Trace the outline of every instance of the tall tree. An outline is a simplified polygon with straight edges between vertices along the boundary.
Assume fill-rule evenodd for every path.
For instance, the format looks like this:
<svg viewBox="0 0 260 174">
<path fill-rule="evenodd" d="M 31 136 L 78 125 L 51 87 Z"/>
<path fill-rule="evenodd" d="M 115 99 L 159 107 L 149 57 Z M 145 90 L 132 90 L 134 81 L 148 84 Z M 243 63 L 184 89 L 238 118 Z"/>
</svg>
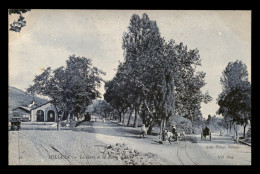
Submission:
<svg viewBox="0 0 260 174">
<path fill-rule="evenodd" d="M 119 67 L 117 72 L 115 76 L 112 80 L 105 83 L 106 94 L 105 92 L 104 97 L 104 98 L 113 108 L 117 110 L 119 121 L 120 123 L 122 120 L 122 116 L 126 113 L 128 106 L 129 108 L 128 93 L 127 89 L 126 85 L 127 85 L 125 81 L 124 82 L 125 77 L 123 72 L 122 71 L 123 68 L 121 63 L 118 67 Z"/>
<path fill-rule="evenodd" d="M 128 33 L 124 33 L 123 40 L 123 47 L 125 55 L 125 62 L 127 73 L 131 75 L 129 78 L 132 85 L 132 89 L 135 89 L 134 93 L 135 95 L 135 121 L 134 126 L 137 127 L 137 113 L 141 114 L 144 122 L 149 128 L 148 132 L 150 132 L 152 127 L 152 122 L 158 122 L 161 126 L 161 131 L 165 124 L 166 120 L 173 114 L 174 106 L 174 98 L 173 93 L 174 89 L 173 72 L 173 64 L 171 59 L 168 59 L 167 54 L 164 49 L 166 44 L 164 40 L 161 36 L 156 21 L 150 20 L 147 14 L 143 14 L 141 19 L 138 15 L 133 15 L 131 19 Z"/>
<path fill-rule="evenodd" d="M 244 126 L 244 138 L 245 136 L 245 129 L 248 124 L 248 120 L 252 119 L 251 118 L 251 86 L 249 82 L 248 81 L 248 74 L 246 65 L 241 61 L 236 60 L 238 61 L 233 62 L 229 62 L 222 74 L 221 81 L 220 79 L 222 86 L 222 91 L 219 95 L 218 99 L 217 99 L 219 107 L 219 108 L 218 112 L 224 116 L 228 115 L 231 119 L 233 124 L 234 123 L 239 124 Z"/>
<path fill-rule="evenodd" d="M 72 54 L 66 62 L 66 67 L 60 67 L 54 70 L 49 67 L 40 75 L 36 75 L 34 81 L 33 79 L 34 84 L 28 87 L 26 92 L 39 94 L 51 98 L 58 113 L 57 107 L 60 108 L 63 112 L 67 112 L 70 114 L 77 114 L 76 115 L 83 113 L 88 105 L 92 103 L 93 100 L 101 96 L 97 88 L 99 88 L 102 81 L 101 75 L 104 75 L 105 73 L 95 67 L 92 67 L 91 59 L 83 57 L 77 57 Z"/>
<path fill-rule="evenodd" d="M 124 51 L 125 59 L 125 65 L 127 68 L 127 74 L 131 75 L 130 80 L 135 101 L 134 100 L 135 116 L 134 127 L 137 127 L 138 124 L 137 121 L 139 110 L 142 103 L 142 97 L 143 93 L 142 89 L 144 86 L 142 79 L 144 78 L 143 74 L 147 66 L 145 66 L 149 57 L 150 59 L 152 54 L 157 54 L 158 49 L 162 44 L 160 34 L 156 22 L 149 19 L 148 15 L 144 13 L 141 18 L 137 14 L 132 15 L 128 29 L 128 32 L 123 34 L 123 43 L 122 47 Z"/>
<path fill-rule="evenodd" d="M 148 133 L 150 133 L 154 125 L 159 124 L 162 130 L 171 116 L 183 116 L 188 118 L 194 122 L 202 117 L 200 112 L 201 102 L 208 103 L 211 99 L 208 93 L 202 94 L 201 89 L 205 84 L 204 79 L 206 74 L 202 72 L 195 72 L 196 65 L 200 65 L 200 58 L 197 50 L 187 50 L 187 46 L 183 46 L 183 43 L 175 44 L 173 40 L 166 42 L 161 36 L 156 21 L 150 20 L 147 14 L 143 14 L 142 17 L 135 14 L 130 18 L 130 24 L 128 28 L 128 32 L 124 33 L 123 38 L 124 61 L 120 66 L 114 79 L 107 84 L 106 92 L 105 96 L 111 100 L 110 103 L 119 99 L 123 101 L 129 100 L 128 107 L 134 108 L 135 116 L 134 127 L 137 127 L 137 119 L 139 114 L 143 121 L 148 128 Z M 119 97 L 119 91 L 113 98 L 112 91 L 116 91 L 115 85 L 125 90 Z M 122 105 L 124 102 L 117 102 Z M 126 96 L 120 98 L 122 95 Z"/>
<path fill-rule="evenodd" d="M 200 111 L 202 102 L 207 103 L 212 100 L 207 91 L 204 95 L 201 90 L 206 84 L 205 81 L 205 77 L 206 73 L 202 72 L 203 71 L 196 72 L 196 67 L 201 65 L 201 60 L 198 49 L 188 50 L 187 46 L 183 45 L 183 43 L 176 44 L 173 40 L 170 40 L 167 45 L 168 53 L 168 58 L 172 60 L 173 64 L 174 83 L 175 85 L 174 89 L 175 101 L 175 115 L 182 116 L 191 120 L 192 124 L 197 120 L 199 120 L 202 116 Z"/>
</svg>

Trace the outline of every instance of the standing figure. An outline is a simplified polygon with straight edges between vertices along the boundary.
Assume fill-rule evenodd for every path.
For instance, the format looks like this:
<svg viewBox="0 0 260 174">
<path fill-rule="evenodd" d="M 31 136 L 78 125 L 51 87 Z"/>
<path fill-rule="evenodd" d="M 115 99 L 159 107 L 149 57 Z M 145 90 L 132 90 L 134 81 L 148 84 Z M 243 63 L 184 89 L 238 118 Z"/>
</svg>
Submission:
<svg viewBox="0 0 260 174">
<path fill-rule="evenodd" d="M 239 140 L 237 130 L 235 133 L 235 144 L 239 143 L 238 142 L 238 138 Z"/>
<path fill-rule="evenodd" d="M 162 141 L 166 141 L 167 138 L 166 138 L 168 130 L 167 129 L 163 129 L 162 137 Z"/>
<path fill-rule="evenodd" d="M 176 126 L 174 125 L 172 127 L 172 131 L 173 137 L 177 142 L 178 139 L 178 135 L 176 130 Z"/>
<path fill-rule="evenodd" d="M 146 134 L 147 136 L 147 131 L 145 125 L 146 124 L 143 124 L 141 130 L 141 135 L 139 136 L 143 135 L 143 138 Z"/>
<path fill-rule="evenodd" d="M 165 139 L 165 143 L 168 139 L 168 141 L 171 145 L 171 139 L 174 138 L 175 140 L 175 137 L 172 132 L 171 132 L 166 129 L 165 134 L 165 138 L 164 136 Z"/>
<path fill-rule="evenodd" d="M 223 136 L 223 132 L 224 131 L 220 130 L 220 136 Z"/>
</svg>

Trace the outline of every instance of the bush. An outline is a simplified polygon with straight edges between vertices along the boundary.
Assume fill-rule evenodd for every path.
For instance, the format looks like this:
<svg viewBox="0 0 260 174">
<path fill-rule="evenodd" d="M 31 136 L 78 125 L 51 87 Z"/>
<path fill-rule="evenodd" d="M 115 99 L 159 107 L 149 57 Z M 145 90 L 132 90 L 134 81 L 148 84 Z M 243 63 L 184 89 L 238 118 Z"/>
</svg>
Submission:
<svg viewBox="0 0 260 174">
<path fill-rule="evenodd" d="M 192 127 L 192 124 L 190 120 L 183 117 L 177 116 L 173 117 L 170 117 L 169 121 L 168 122 L 167 127 L 171 128 L 172 125 L 176 125 L 177 129 L 177 133 L 178 132 L 192 133 L 192 130 L 197 129 L 196 127 Z"/>
</svg>

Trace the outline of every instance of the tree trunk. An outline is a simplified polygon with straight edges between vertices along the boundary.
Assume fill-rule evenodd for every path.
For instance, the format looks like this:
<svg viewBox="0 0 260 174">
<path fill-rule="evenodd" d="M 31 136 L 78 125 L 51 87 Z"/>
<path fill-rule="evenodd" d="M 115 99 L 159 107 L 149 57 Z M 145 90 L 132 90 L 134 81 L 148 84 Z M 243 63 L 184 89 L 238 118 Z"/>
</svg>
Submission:
<svg viewBox="0 0 260 174">
<path fill-rule="evenodd" d="M 247 124 L 245 124 L 244 127 L 243 137 L 245 140 L 245 131 Z"/>
<path fill-rule="evenodd" d="M 229 132 L 231 136 L 232 124 L 230 122 L 229 126 L 229 130 L 231 130 Z"/>
<path fill-rule="evenodd" d="M 125 113 L 123 113 L 122 118 L 123 116 L 122 124 L 124 124 L 125 117 Z"/>
<path fill-rule="evenodd" d="M 193 120 L 194 122 L 193 117 L 194 116 L 191 116 L 191 120 L 192 133 L 192 134 L 196 133 L 194 131 Z M 189 114 L 191 115 L 191 113 Z"/>
<path fill-rule="evenodd" d="M 235 122 L 234 125 L 234 136 L 237 140 L 238 139 L 237 136 L 237 127 L 236 129 L 237 126 Z"/>
<path fill-rule="evenodd" d="M 148 128 L 147 133 L 148 134 L 150 135 L 152 131 L 153 126 L 152 125 L 151 123 Z"/>
<path fill-rule="evenodd" d="M 62 112 L 62 116 L 60 118 L 58 114 L 57 121 L 57 130 L 59 131 L 60 130 L 60 126 L 61 118 L 63 117 L 64 113 L 65 112 Z"/>
<path fill-rule="evenodd" d="M 166 126 L 166 119 L 164 117 L 163 122 L 163 130 Z"/>
<path fill-rule="evenodd" d="M 159 143 L 162 143 L 162 139 L 163 125 L 163 120 L 162 118 L 160 125 L 160 130 L 159 139 Z"/>
<path fill-rule="evenodd" d="M 165 129 L 166 125 L 166 118 L 164 118 L 163 121 L 163 123 L 162 127 L 163 125 L 162 130 L 162 134 L 164 133 L 163 130 Z M 163 135 L 162 138 L 163 136 L 163 141 L 165 141 L 165 136 Z"/>
<path fill-rule="evenodd" d="M 137 121 L 138 113 L 138 108 L 139 107 L 135 106 L 135 113 L 134 126 L 132 127 L 137 128 L 138 124 L 138 119 Z"/>
<path fill-rule="evenodd" d="M 121 113 L 121 112 L 119 112 L 119 124 L 121 121 L 121 116 L 122 118 Z"/>
<path fill-rule="evenodd" d="M 72 114 L 68 113 L 67 120 L 67 124 L 70 120 L 70 115 Z"/>
<path fill-rule="evenodd" d="M 128 127 L 130 124 L 130 120 L 132 115 L 133 109 L 131 109 L 128 120 L 127 125 Z"/>
<path fill-rule="evenodd" d="M 59 132 L 60 128 L 60 119 L 58 114 L 58 110 L 55 103 L 54 102 L 54 106 L 57 114 L 57 121 L 56 119 L 57 123 L 57 129 Z"/>
</svg>

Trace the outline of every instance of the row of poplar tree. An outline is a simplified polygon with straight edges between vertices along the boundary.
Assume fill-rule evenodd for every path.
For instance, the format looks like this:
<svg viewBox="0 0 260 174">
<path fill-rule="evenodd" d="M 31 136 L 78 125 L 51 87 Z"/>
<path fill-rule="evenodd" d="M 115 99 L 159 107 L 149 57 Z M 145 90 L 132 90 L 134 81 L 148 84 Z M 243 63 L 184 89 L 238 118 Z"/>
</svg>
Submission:
<svg viewBox="0 0 260 174">
<path fill-rule="evenodd" d="M 198 49 L 189 49 L 181 43 L 177 44 L 172 40 L 166 42 L 160 33 L 156 21 L 150 20 L 147 14 L 144 13 L 141 17 L 139 15 L 133 14 L 130 20 L 130 24 L 127 32 L 123 34 L 123 38 L 122 47 L 124 51 L 124 61 L 119 64 L 115 77 L 112 80 L 105 83 L 105 90 L 104 99 L 117 111 L 119 120 L 122 121 L 122 116 L 130 110 L 129 120 L 134 110 L 134 127 L 138 127 L 138 117 L 140 116 L 143 122 L 148 128 L 150 134 L 154 125 L 159 125 L 162 131 L 166 125 L 170 117 L 184 117 L 188 119 L 193 123 L 202 118 L 200 110 L 202 102 L 208 103 L 212 98 L 206 93 L 202 93 L 201 89 L 205 84 L 205 72 L 196 72 L 196 67 L 201 65 L 201 60 Z"/>
</svg>

